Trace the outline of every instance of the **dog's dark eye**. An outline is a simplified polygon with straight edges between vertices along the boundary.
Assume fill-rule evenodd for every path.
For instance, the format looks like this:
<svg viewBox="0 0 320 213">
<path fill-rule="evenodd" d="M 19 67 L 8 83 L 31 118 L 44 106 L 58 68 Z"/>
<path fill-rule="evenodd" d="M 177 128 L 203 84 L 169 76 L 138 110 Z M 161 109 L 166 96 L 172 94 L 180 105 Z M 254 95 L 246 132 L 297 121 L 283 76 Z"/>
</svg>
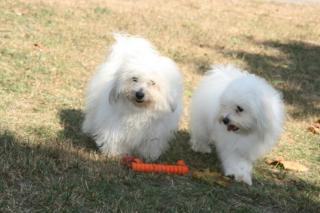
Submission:
<svg viewBox="0 0 320 213">
<path fill-rule="evenodd" d="M 151 80 L 151 82 L 150 80 L 151 85 L 155 85 L 156 83 L 155 82 Z"/>
<path fill-rule="evenodd" d="M 239 106 L 237 106 L 236 112 L 242 112 L 243 110 L 243 108 Z"/>
<path fill-rule="evenodd" d="M 132 81 L 134 82 L 138 82 L 138 78 L 136 77 L 132 77 Z"/>
</svg>

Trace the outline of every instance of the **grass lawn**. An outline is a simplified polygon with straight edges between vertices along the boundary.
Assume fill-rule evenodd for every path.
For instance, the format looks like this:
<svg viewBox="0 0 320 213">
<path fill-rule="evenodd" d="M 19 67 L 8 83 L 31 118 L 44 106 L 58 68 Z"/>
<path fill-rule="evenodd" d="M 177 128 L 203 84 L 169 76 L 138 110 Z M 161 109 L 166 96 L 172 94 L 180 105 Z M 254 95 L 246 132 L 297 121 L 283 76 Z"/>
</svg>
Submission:
<svg viewBox="0 0 320 213">
<path fill-rule="evenodd" d="M 320 212 L 320 136 L 307 131 L 308 127 L 320 117 L 320 4 L 290 4 L 283 1 L 244 0 L 240 1 L 208 0 L 144 0 L 89 0 L 49 0 L 45 1 L 31 0 L 0 0 L 0 212 L 214 212 Z M 189 137 L 187 121 L 190 97 L 204 72 L 212 63 L 233 63 L 265 78 L 284 94 L 287 113 L 285 130 L 277 147 L 268 155 L 256 164 L 252 187 L 233 182 L 227 187 L 204 180 L 195 179 L 190 176 L 175 176 L 159 174 L 138 174 L 123 168 L 116 159 L 106 158 L 98 152 L 92 140 L 81 133 L 80 128 L 83 117 L 84 91 L 87 83 L 98 65 L 104 60 L 107 48 L 113 41 L 111 31 L 142 35 L 147 38 L 164 54 L 174 59 L 182 70 L 185 81 L 185 110 L 177 136 L 167 153 L 158 161 L 171 163 L 183 158 L 192 169 L 209 169 L 213 171 L 221 171 L 215 154 L 203 155 L 192 152 L 188 144 Z M 302 164 L 308 168 L 306 172 L 289 171 L 264 163 L 268 159 L 275 159 L 279 157 Z"/>
</svg>

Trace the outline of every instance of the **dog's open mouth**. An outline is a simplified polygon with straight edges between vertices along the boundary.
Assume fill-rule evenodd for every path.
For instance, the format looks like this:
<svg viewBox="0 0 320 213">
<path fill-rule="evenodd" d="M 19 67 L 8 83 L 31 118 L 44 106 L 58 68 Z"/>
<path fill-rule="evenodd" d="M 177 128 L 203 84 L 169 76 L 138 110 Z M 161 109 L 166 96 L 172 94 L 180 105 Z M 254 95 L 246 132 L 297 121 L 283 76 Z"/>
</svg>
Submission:
<svg viewBox="0 0 320 213">
<path fill-rule="evenodd" d="M 227 130 L 230 131 L 236 131 L 240 129 L 236 126 L 232 124 L 231 124 L 227 126 Z"/>
<path fill-rule="evenodd" d="M 143 108 L 150 107 L 152 103 L 150 100 L 146 99 L 141 99 L 143 100 L 138 99 L 134 99 L 131 101 L 136 107 L 141 108 Z"/>
<path fill-rule="evenodd" d="M 145 101 L 143 100 L 136 99 L 135 101 L 138 103 L 143 103 Z"/>
</svg>

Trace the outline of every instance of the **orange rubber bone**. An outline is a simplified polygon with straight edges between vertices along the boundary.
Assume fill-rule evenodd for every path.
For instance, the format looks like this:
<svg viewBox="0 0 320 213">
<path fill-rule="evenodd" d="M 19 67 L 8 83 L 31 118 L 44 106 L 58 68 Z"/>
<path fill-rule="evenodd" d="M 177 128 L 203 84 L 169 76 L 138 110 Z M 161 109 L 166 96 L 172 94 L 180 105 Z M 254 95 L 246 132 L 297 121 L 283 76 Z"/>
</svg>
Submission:
<svg viewBox="0 0 320 213">
<path fill-rule="evenodd" d="M 179 160 L 176 165 L 161 164 L 143 163 L 140 159 L 129 156 L 125 156 L 122 160 L 122 164 L 123 164 L 130 168 L 134 171 L 140 172 L 151 173 L 165 173 L 170 174 L 185 175 L 189 173 L 189 169 L 188 167 L 183 160 Z"/>
</svg>

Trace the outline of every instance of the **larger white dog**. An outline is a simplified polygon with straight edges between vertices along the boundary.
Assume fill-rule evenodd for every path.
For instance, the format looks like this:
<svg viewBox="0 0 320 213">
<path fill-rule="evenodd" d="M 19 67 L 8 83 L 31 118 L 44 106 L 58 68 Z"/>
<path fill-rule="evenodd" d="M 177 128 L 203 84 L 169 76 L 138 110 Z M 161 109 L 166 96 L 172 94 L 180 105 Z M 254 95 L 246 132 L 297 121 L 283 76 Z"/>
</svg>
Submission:
<svg viewBox="0 0 320 213">
<path fill-rule="evenodd" d="M 83 125 L 83 131 L 93 136 L 98 146 L 103 153 L 110 156 L 117 156 L 127 154 L 137 154 L 143 157 L 147 160 L 155 160 L 165 151 L 168 146 L 168 142 L 177 128 L 182 109 L 182 78 L 180 72 L 174 62 L 168 58 L 160 55 L 147 40 L 137 37 L 122 35 L 115 35 L 116 42 L 112 47 L 106 62 L 100 68 L 91 81 L 87 93 L 87 102 L 85 112 L 85 119 Z"/>
<path fill-rule="evenodd" d="M 254 75 L 241 70 L 231 65 L 219 65 L 213 67 L 206 75 L 193 95 L 191 107 L 191 141 L 192 149 L 196 151 L 207 153 L 211 152 L 210 143 L 214 143 L 221 161 L 225 175 L 229 175 L 234 176 L 237 181 L 242 181 L 250 185 L 252 184 L 251 174 L 253 162 L 258 158 L 265 154 L 275 145 L 283 127 L 284 111 L 283 103 L 280 94 L 274 89 L 263 79 Z"/>
</svg>

